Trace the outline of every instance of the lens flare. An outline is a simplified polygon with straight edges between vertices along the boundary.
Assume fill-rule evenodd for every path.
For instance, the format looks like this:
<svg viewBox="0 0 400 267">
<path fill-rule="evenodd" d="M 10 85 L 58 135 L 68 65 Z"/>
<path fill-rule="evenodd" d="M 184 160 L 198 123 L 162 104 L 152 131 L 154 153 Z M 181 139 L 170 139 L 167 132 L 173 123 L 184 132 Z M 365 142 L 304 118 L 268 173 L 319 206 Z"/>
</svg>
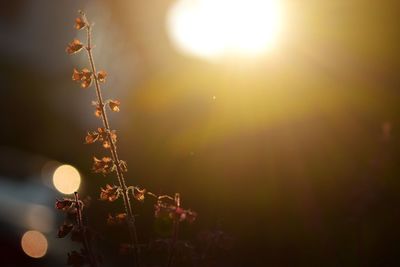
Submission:
<svg viewBox="0 0 400 267">
<path fill-rule="evenodd" d="M 24 252 L 25 253 L 29 256 L 33 258 L 39 258 L 43 257 L 46 253 L 48 248 L 48 243 L 46 237 L 41 233 L 37 231 L 28 231 L 22 236 L 21 241 L 21 246 Z"/>
<path fill-rule="evenodd" d="M 176 46 L 186 52 L 203 57 L 211 58 L 234 55 L 256 55 L 264 52 L 272 47 L 278 36 L 281 26 L 281 11 L 278 0 L 180 0 L 174 5 L 170 9 L 167 20 L 167 25 L 169 34 Z"/>
<path fill-rule="evenodd" d="M 56 189 L 62 193 L 65 194 L 71 194 L 78 190 L 79 186 L 80 186 L 81 178 L 79 173 L 77 169 L 72 166 L 68 165 L 62 165 L 56 169 L 53 175 L 53 183 Z"/>
</svg>

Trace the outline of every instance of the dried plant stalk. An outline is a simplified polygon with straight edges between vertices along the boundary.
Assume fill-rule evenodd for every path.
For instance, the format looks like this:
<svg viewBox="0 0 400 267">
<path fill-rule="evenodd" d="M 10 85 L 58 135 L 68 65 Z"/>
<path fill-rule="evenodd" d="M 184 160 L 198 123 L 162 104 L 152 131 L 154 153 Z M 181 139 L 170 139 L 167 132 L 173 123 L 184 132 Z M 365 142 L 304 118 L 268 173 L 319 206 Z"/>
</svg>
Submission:
<svg viewBox="0 0 400 267">
<path fill-rule="evenodd" d="M 93 252 L 91 244 L 91 238 L 92 236 L 83 222 L 83 210 L 84 204 L 79 198 L 78 192 L 74 192 L 74 199 L 65 198 L 61 199 L 57 199 L 55 204 L 55 208 L 65 213 L 66 215 L 64 223 L 59 227 L 57 234 L 58 238 L 64 238 L 68 235 L 70 235 L 71 240 L 82 244 L 83 248 L 79 251 L 74 250 L 68 253 L 68 257 L 67 264 L 72 266 L 79 267 L 87 264 L 91 267 L 98 267 L 98 259 Z"/>
<path fill-rule="evenodd" d="M 87 253 L 88 260 L 91 267 L 96 267 L 98 266 L 96 257 L 94 256 L 91 245 L 90 241 L 87 235 L 87 230 L 83 223 L 82 214 L 82 205 L 83 205 L 79 198 L 78 192 L 74 192 L 75 203 L 77 211 L 77 217 L 76 215 L 78 228 L 79 233 L 81 233 L 83 247 Z"/>
<path fill-rule="evenodd" d="M 169 250 L 167 266 L 172 266 L 178 236 L 179 222 L 185 220 L 191 222 L 196 218 L 197 214 L 189 209 L 182 209 L 180 205 L 180 195 L 177 193 L 174 198 L 167 195 L 157 195 L 146 190 L 135 186 L 128 186 L 125 179 L 124 174 L 127 170 L 126 162 L 120 159 L 118 153 L 116 143 L 117 136 L 114 130 L 111 129 L 105 106 L 108 105 L 111 111 L 118 112 L 120 103 L 118 100 L 104 100 L 102 94 L 101 83 L 105 82 L 107 74 L 105 71 L 97 71 L 92 51 L 93 47 L 92 42 L 92 26 L 89 22 L 84 12 L 80 11 L 80 16 L 75 21 L 75 27 L 77 30 L 86 29 L 87 41 L 86 46 L 75 38 L 67 47 L 66 52 L 69 54 L 74 54 L 82 50 L 86 50 L 90 67 L 90 69 L 84 67 L 80 72 L 76 67 L 73 71 L 72 80 L 79 82 L 82 88 L 88 88 L 94 83 L 97 99 L 94 103 L 96 107 L 95 115 L 102 119 L 103 127 L 88 133 L 85 140 L 88 145 L 100 141 L 105 149 L 110 151 L 111 157 L 104 157 L 100 159 L 94 157 L 93 171 L 104 175 L 115 172 L 118 180 L 118 186 L 107 184 L 105 188 L 101 188 L 100 199 L 112 202 L 122 197 L 125 213 L 114 216 L 109 216 L 108 222 L 127 221 L 130 239 L 130 245 L 133 256 L 133 262 L 135 267 L 140 267 L 140 251 L 131 200 L 135 199 L 140 202 L 144 201 L 145 195 L 153 197 L 157 200 L 155 207 L 155 216 L 158 217 L 162 214 L 166 214 L 173 219 L 173 233 Z M 78 226 L 84 230 L 81 213 L 78 205 Z M 84 240 L 84 246 L 90 248 L 89 239 Z M 89 260 L 97 260 L 89 255 Z M 74 197 L 79 200 L 77 192 Z"/>
<path fill-rule="evenodd" d="M 102 94 L 100 82 L 100 78 L 97 72 L 92 51 L 93 48 L 92 43 L 92 26 L 89 22 L 84 12 L 80 11 L 81 16 L 87 32 L 87 44 L 86 49 L 90 65 L 91 71 L 93 74 L 94 82 L 98 104 L 97 108 L 99 109 L 105 131 L 108 141 L 108 147 L 111 153 L 112 159 L 115 165 L 115 169 L 119 185 L 121 189 L 121 195 L 123 200 L 125 211 L 127 215 L 127 220 L 131 243 L 133 249 L 135 266 L 140 266 L 140 248 L 138 245 L 138 241 L 137 232 L 135 224 L 135 219 L 130 201 L 130 197 L 128 193 L 128 189 L 124 175 L 124 162 L 120 160 L 115 142 L 115 138 L 112 137 L 112 132 L 105 108 L 105 103 Z"/>
</svg>

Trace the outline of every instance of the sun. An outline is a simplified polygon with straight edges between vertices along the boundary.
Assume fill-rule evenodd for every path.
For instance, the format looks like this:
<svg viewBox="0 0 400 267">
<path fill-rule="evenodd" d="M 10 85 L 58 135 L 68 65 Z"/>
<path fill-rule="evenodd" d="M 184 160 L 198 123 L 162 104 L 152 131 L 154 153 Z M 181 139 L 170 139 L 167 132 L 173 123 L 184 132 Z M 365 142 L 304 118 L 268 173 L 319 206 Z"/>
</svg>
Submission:
<svg viewBox="0 0 400 267">
<path fill-rule="evenodd" d="M 168 33 L 175 45 L 184 52 L 207 58 L 215 58 L 229 56 L 252 56 L 261 54 L 273 47 L 277 40 L 282 27 L 281 18 L 281 9 L 279 4 L 279 0 L 179 0 L 170 8 L 167 18 L 167 27 Z"/>
</svg>

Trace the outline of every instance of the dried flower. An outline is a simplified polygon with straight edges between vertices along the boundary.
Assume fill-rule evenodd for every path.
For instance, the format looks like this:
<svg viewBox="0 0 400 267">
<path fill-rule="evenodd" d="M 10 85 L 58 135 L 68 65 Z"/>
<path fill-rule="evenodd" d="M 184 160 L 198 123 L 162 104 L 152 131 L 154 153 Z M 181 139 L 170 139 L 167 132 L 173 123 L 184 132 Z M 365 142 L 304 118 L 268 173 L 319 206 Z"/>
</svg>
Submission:
<svg viewBox="0 0 400 267">
<path fill-rule="evenodd" d="M 104 128 L 100 127 L 98 128 L 97 129 L 98 133 L 100 134 L 102 138 L 106 138 L 106 130 Z"/>
<path fill-rule="evenodd" d="M 120 111 L 119 104 L 120 106 L 120 101 L 116 100 L 109 100 L 108 103 L 110 109 L 115 112 L 119 112 Z"/>
<path fill-rule="evenodd" d="M 82 80 L 91 80 L 92 78 L 92 72 L 88 69 L 87 68 L 83 68 L 81 72 L 82 74 Z"/>
<path fill-rule="evenodd" d="M 78 52 L 83 48 L 83 44 L 77 39 L 74 39 L 72 42 L 67 45 L 66 52 L 69 54 L 73 54 Z"/>
<path fill-rule="evenodd" d="M 94 161 L 92 169 L 95 173 L 101 173 L 104 175 L 114 171 L 115 167 L 113 160 L 109 157 L 103 157 L 102 159 L 98 159 L 95 157 L 94 156 Z"/>
<path fill-rule="evenodd" d="M 197 213 L 190 210 L 186 210 L 185 213 L 185 217 L 183 219 L 180 220 L 185 220 L 189 222 L 189 223 L 193 223 L 196 219 L 197 217 Z M 182 216 L 180 217 L 182 218 Z"/>
<path fill-rule="evenodd" d="M 98 128 L 98 131 L 101 136 L 100 140 L 98 140 L 103 142 L 103 147 L 107 149 L 111 147 L 111 144 L 109 138 L 111 138 L 111 140 L 114 144 L 116 141 L 117 135 L 115 130 L 110 131 L 109 136 L 104 128 Z"/>
<path fill-rule="evenodd" d="M 81 86 L 82 88 L 86 88 L 90 87 L 90 86 L 92 83 L 92 72 L 85 68 L 83 69 L 82 70 L 82 81 Z"/>
<path fill-rule="evenodd" d="M 98 132 L 88 132 L 85 138 L 85 143 L 87 144 L 91 144 L 95 142 L 99 139 L 100 135 Z"/>
<path fill-rule="evenodd" d="M 117 139 L 117 135 L 115 130 L 111 130 L 113 131 L 110 131 L 110 137 L 113 143 L 116 143 Z"/>
<path fill-rule="evenodd" d="M 88 88 L 92 83 L 92 73 L 89 69 L 85 68 L 80 71 L 75 68 L 73 70 L 72 80 L 74 81 L 81 82 L 81 87 L 84 88 Z"/>
<path fill-rule="evenodd" d="M 98 128 L 98 131 L 88 132 L 85 138 L 86 145 L 87 144 L 91 144 L 97 141 L 103 142 L 103 144 L 102 144 L 104 148 L 110 148 L 111 146 L 111 144 L 109 140 L 111 137 L 112 142 L 115 143 L 117 138 L 116 131 L 114 130 L 110 131 L 109 136 L 107 133 L 105 129 L 103 128 Z"/>
<path fill-rule="evenodd" d="M 66 199 L 60 200 L 56 199 L 56 201 L 55 205 L 56 209 L 62 210 L 64 211 L 70 208 L 74 202 L 74 201 L 70 199 Z"/>
<path fill-rule="evenodd" d="M 74 68 L 73 71 L 72 80 L 75 81 L 80 81 L 82 78 L 82 74 L 78 69 Z"/>
<path fill-rule="evenodd" d="M 155 205 L 155 216 L 156 218 L 163 217 L 168 217 L 171 219 L 177 218 L 180 221 L 185 221 L 185 220 L 191 223 L 197 218 L 197 213 L 190 210 L 190 209 L 186 210 L 180 207 L 178 207 L 174 205 L 169 204 L 159 199 Z"/>
<path fill-rule="evenodd" d="M 102 115 L 102 109 L 99 102 L 95 101 L 92 101 L 92 105 L 95 106 L 95 111 L 94 113 L 96 117 L 101 117 Z"/>
<path fill-rule="evenodd" d="M 120 195 L 120 190 L 118 186 L 112 186 L 108 184 L 107 184 L 105 188 L 101 188 L 100 197 L 100 199 L 104 201 L 108 201 L 112 202 L 118 199 Z"/>
<path fill-rule="evenodd" d="M 86 24 L 82 17 L 77 17 L 75 20 L 75 24 L 74 26 L 76 30 L 79 30 L 84 28 L 85 26 L 86 28 Z"/>
<path fill-rule="evenodd" d="M 98 80 L 99 82 L 103 82 L 104 83 L 107 76 L 107 73 L 103 70 L 101 71 L 99 71 L 97 75 Z"/>
<path fill-rule="evenodd" d="M 136 187 L 134 187 L 134 193 L 133 195 L 135 199 L 142 202 L 143 200 L 144 202 L 145 197 L 146 189 L 140 189 Z"/>
<path fill-rule="evenodd" d="M 111 143 L 107 140 L 103 141 L 103 147 L 107 149 L 109 149 L 111 147 Z"/>
<path fill-rule="evenodd" d="M 157 218 L 161 217 L 162 211 L 161 204 L 160 206 L 159 200 L 154 206 L 154 216 Z"/>
<path fill-rule="evenodd" d="M 101 110 L 100 106 L 97 106 L 94 113 L 96 117 L 101 117 L 102 115 L 102 108 Z"/>
</svg>

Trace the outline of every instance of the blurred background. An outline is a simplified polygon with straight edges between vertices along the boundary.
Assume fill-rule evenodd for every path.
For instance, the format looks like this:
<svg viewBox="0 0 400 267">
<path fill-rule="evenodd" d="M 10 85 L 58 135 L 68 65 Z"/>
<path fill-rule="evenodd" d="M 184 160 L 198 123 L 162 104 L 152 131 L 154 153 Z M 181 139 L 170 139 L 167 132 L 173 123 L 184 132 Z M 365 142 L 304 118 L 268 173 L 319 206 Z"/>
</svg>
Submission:
<svg viewBox="0 0 400 267">
<path fill-rule="evenodd" d="M 94 117 L 91 102 L 96 97 L 93 88 L 85 90 L 71 81 L 72 67 L 88 67 L 84 54 L 66 56 L 65 47 L 74 38 L 85 39 L 84 32 L 78 32 L 72 27 L 79 8 L 85 10 L 94 25 L 95 58 L 98 68 L 106 70 L 109 76 L 104 88 L 104 96 L 121 100 L 121 112 L 110 115 L 112 125 L 118 132 L 119 153 L 128 164 L 128 183 L 146 188 L 156 193 L 181 193 L 183 206 L 194 209 L 199 215 L 194 224 L 183 226 L 182 238 L 194 241 L 202 230 L 222 230 L 233 239 L 232 249 L 220 254 L 214 266 L 399 266 L 399 171 L 400 79 L 399 27 L 400 7 L 399 1 L 355 0 L 339 1 L 291 0 L 239 1 L 213 0 L 82 1 L 74 0 L 15 0 L 0 2 L 0 122 L 0 266 L 66 266 L 66 255 L 75 245 L 68 240 L 56 238 L 58 226 L 63 222 L 63 215 L 54 209 L 55 198 L 67 197 L 76 187 L 83 198 L 92 197 L 91 205 L 85 210 L 87 223 L 105 236 L 100 250 L 106 258 L 103 266 L 112 266 L 117 255 L 108 248 L 113 233 L 104 226 L 108 211 L 121 209 L 120 203 L 109 204 L 98 201 L 100 187 L 117 182 L 114 178 L 91 173 L 92 157 L 107 154 L 100 147 L 83 145 L 86 132 L 98 128 L 101 121 Z M 142 242 L 152 236 L 157 226 L 152 217 L 152 203 L 137 204 L 139 237 Z M 72 191 L 58 192 L 54 186 L 67 179 Z M 37 247 L 24 248 L 23 236 L 34 239 Z"/>
</svg>

